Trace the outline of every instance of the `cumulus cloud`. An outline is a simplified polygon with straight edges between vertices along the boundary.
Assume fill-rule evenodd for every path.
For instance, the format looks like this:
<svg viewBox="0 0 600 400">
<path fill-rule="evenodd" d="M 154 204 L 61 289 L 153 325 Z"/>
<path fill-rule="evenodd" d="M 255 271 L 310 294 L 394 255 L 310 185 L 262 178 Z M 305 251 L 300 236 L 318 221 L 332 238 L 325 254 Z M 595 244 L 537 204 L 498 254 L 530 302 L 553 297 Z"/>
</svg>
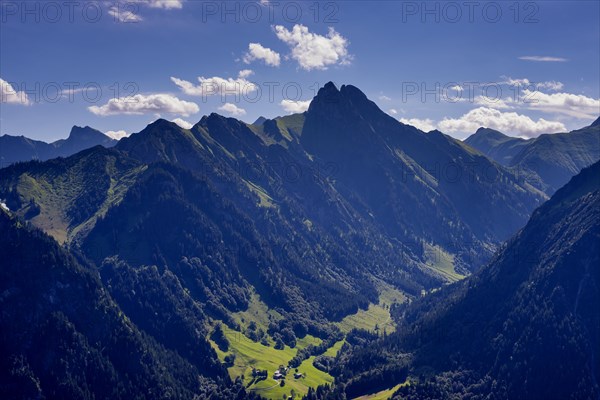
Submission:
<svg viewBox="0 0 600 400">
<path fill-rule="evenodd" d="M 510 99 L 504 100 L 503 99 L 484 96 L 478 96 L 473 99 L 474 104 L 486 107 L 497 109 L 510 109 L 514 107 L 510 104 Z"/>
<path fill-rule="evenodd" d="M 453 119 L 445 118 L 439 122 L 438 126 L 443 132 L 453 133 L 470 134 L 480 127 L 486 127 L 498 130 L 505 133 L 512 133 L 527 137 L 534 137 L 544 133 L 564 132 L 568 129 L 560 122 L 550 121 L 541 118 L 536 121 L 525 115 L 519 114 L 515 112 L 502 112 L 496 109 L 484 107 L 480 107 L 470 111 L 459 118 Z"/>
<path fill-rule="evenodd" d="M 569 61 L 565 58 L 560 57 L 542 56 L 523 56 L 519 57 L 519 59 L 527 61 L 542 62 L 564 62 Z"/>
<path fill-rule="evenodd" d="M 137 114 L 137 115 L 149 113 L 171 113 L 186 116 L 197 113 L 199 109 L 198 105 L 192 102 L 181 100 L 176 97 L 169 94 L 152 94 L 148 95 L 136 94 L 138 95 L 121 98 L 114 98 L 108 101 L 105 105 L 88 107 L 89 111 L 97 115 L 104 116 L 124 114 Z"/>
<path fill-rule="evenodd" d="M 174 9 L 182 9 L 184 0 L 124 0 L 119 2 L 119 4 L 130 4 L 134 3 L 148 6 L 152 8 L 165 9 L 165 10 Z M 128 8 L 133 8 L 129 6 Z M 121 8 L 126 8 L 125 6 Z"/>
<path fill-rule="evenodd" d="M 139 15 L 128 9 L 132 7 L 125 7 L 121 8 L 120 6 L 114 5 L 109 8 L 108 13 L 111 16 L 117 21 L 124 23 L 130 23 L 139 22 L 144 19 Z"/>
<path fill-rule="evenodd" d="M 30 100 L 25 92 L 15 90 L 12 85 L 8 82 L 0 78 L 0 103 L 2 103 L 28 105 L 30 104 Z"/>
<path fill-rule="evenodd" d="M 245 115 L 246 111 L 242 108 L 236 106 L 235 104 L 231 103 L 225 103 L 224 105 L 218 108 L 218 110 L 228 113 L 235 116 Z"/>
<path fill-rule="evenodd" d="M 171 9 L 181 9 L 183 6 L 183 0 L 124 0 L 113 3 L 108 10 L 108 14 L 113 17 L 117 21 L 124 23 L 131 23 L 143 21 L 143 18 L 137 13 L 139 9 L 138 5 L 147 6 L 151 8 L 170 10 Z"/>
<path fill-rule="evenodd" d="M 258 90 L 257 85 L 247 80 L 247 77 L 252 74 L 252 71 L 247 69 L 239 72 L 238 77 L 234 78 L 210 77 L 211 78 L 198 77 L 199 85 L 195 85 L 194 83 L 181 79 L 175 77 L 171 77 L 171 81 L 177 85 L 185 94 L 192 96 L 202 96 L 204 97 L 214 95 L 233 95 L 237 96 L 249 94 Z"/>
<path fill-rule="evenodd" d="M 113 139 L 118 140 L 119 140 L 125 137 L 129 136 L 127 132 L 123 130 L 119 130 L 117 131 L 108 131 L 104 133 L 107 136 Z"/>
<path fill-rule="evenodd" d="M 280 102 L 281 107 L 289 114 L 300 113 L 304 112 L 309 108 L 311 100 L 303 101 L 294 101 L 287 99 L 285 99 Z"/>
<path fill-rule="evenodd" d="M 267 65 L 277 67 L 280 65 L 280 54 L 274 51 L 269 48 L 264 47 L 259 43 L 249 43 L 249 51 L 244 55 L 243 61 L 248 64 L 256 60 L 261 60 Z"/>
<path fill-rule="evenodd" d="M 254 73 L 252 70 L 248 69 L 244 69 L 244 70 L 239 71 L 238 76 L 240 78 L 246 78 L 250 76 Z"/>
<path fill-rule="evenodd" d="M 563 90 L 564 84 L 558 81 L 553 81 L 533 82 L 526 78 L 518 78 L 514 79 L 510 77 L 502 76 L 506 80 L 502 83 L 513 86 L 519 86 L 531 89 L 535 88 L 538 89 L 547 89 L 553 91 Z"/>
<path fill-rule="evenodd" d="M 183 0 L 141 0 L 144 2 L 148 3 L 149 6 L 153 8 L 172 9 L 181 9 L 183 6 Z M 132 0 L 127 0 L 130 1 Z"/>
<path fill-rule="evenodd" d="M 318 69 L 319 70 L 325 70 L 331 65 L 345 65 L 350 63 L 351 57 L 348 52 L 348 40 L 335 31 L 333 28 L 329 28 L 328 34 L 324 36 L 309 32 L 309 29 L 305 25 L 295 24 L 291 31 L 280 25 L 275 26 L 275 32 L 278 38 L 288 45 L 291 50 L 291 57 L 297 61 L 301 68 L 308 70 Z"/>
<path fill-rule="evenodd" d="M 523 93 L 522 103 L 529 108 L 549 113 L 557 113 L 571 116 L 576 118 L 587 119 L 597 118 L 600 113 L 600 99 L 596 99 L 581 95 L 569 93 L 561 93 L 563 92 L 549 94 L 538 91 L 532 91 L 525 89 Z"/>
<path fill-rule="evenodd" d="M 191 129 L 193 126 L 193 124 L 181 118 L 176 118 L 170 121 L 185 129 Z"/>
<path fill-rule="evenodd" d="M 433 130 L 436 129 L 435 123 L 433 120 L 429 119 L 424 119 L 412 118 L 408 119 L 404 118 L 398 119 L 401 123 L 413 126 L 425 132 L 428 132 Z"/>
</svg>

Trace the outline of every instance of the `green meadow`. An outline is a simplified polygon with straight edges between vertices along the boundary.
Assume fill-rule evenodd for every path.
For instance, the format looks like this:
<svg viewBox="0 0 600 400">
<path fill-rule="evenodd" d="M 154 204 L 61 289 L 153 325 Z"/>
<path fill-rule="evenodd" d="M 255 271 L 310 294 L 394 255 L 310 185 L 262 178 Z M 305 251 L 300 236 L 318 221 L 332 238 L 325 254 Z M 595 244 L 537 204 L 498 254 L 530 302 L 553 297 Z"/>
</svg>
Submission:
<svg viewBox="0 0 600 400">
<path fill-rule="evenodd" d="M 280 381 L 273 379 L 273 373 L 282 365 L 286 366 L 299 350 L 311 345 L 319 345 L 323 340 L 310 335 L 297 340 L 296 348 L 291 348 L 287 346 L 280 350 L 273 348 L 273 341 L 269 338 L 269 347 L 253 341 L 241 333 L 222 324 L 223 331 L 229 342 L 229 348 L 227 352 L 221 351 L 211 339 L 211 344 L 217 353 L 220 360 L 224 362 L 227 355 L 235 354 L 234 364 L 228 368 L 231 379 L 242 377 L 248 391 L 253 391 L 269 399 L 282 399 L 284 395 L 289 396 L 293 393 L 299 398 L 306 393 L 310 387 L 315 388 L 320 385 L 333 382 L 333 376 L 314 367 L 313 363 L 315 356 L 308 358 L 298 368 L 298 372 L 304 375 L 298 379 L 294 378 L 295 369 L 291 369 L 286 377 L 284 386 L 280 386 Z M 377 329 L 381 335 L 385 331 L 389 333 L 394 330 L 395 326 L 390 316 L 389 307 L 396 302 L 404 302 L 406 298 L 404 294 L 388 285 L 379 284 L 380 296 L 378 304 L 370 304 L 367 310 L 360 310 L 356 313 L 348 316 L 337 324 L 344 334 L 355 328 L 373 331 Z M 252 321 L 260 328 L 267 330 L 270 318 L 276 320 L 282 317 L 276 311 L 272 310 L 254 292 L 247 310 L 233 314 L 234 320 L 242 326 L 246 326 Z M 345 340 L 339 340 L 324 353 L 325 356 L 335 357 L 343 345 Z M 261 380 L 255 380 L 252 376 L 252 369 L 268 370 L 268 378 Z M 393 393 L 393 388 L 380 393 Z M 375 399 L 384 397 L 371 397 Z"/>
</svg>

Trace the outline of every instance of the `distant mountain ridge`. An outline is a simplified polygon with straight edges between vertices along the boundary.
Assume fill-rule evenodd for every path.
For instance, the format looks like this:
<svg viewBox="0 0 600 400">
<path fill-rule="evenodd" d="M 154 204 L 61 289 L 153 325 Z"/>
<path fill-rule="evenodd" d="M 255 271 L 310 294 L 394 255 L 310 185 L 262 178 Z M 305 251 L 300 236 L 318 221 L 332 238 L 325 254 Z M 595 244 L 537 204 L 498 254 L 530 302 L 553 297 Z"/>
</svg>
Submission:
<svg viewBox="0 0 600 400">
<path fill-rule="evenodd" d="M 586 167 L 592 164 L 600 159 L 600 117 L 589 126 L 566 133 L 543 134 L 536 138 L 526 140 L 505 135 L 492 129 L 481 128 L 463 142 L 474 148 L 503 165 L 508 167 L 532 185 L 550 195 L 567 182 L 573 176 Z"/>
<path fill-rule="evenodd" d="M 0 168 L 5 167 L 16 162 L 36 160 L 43 161 L 58 157 L 66 157 L 74 154 L 80 151 L 99 145 L 106 147 L 112 147 L 118 142 L 103 133 L 88 126 L 85 127 L 73 126 L 68 137 L 51 143 L 30 139 L 24 136 L 18 136 L 4 135 L 0 136 Z"/>
<path fill-rule="evenodd" d="M 487 128 L 479 128 L 476 133 L 468 137 L 464 142 L 474 148 L 503 165 L 509 166 L 514 158 L 532 139 L 528 140 L 516 137 L 512 137 L 495 130 Z"/>
</svg>

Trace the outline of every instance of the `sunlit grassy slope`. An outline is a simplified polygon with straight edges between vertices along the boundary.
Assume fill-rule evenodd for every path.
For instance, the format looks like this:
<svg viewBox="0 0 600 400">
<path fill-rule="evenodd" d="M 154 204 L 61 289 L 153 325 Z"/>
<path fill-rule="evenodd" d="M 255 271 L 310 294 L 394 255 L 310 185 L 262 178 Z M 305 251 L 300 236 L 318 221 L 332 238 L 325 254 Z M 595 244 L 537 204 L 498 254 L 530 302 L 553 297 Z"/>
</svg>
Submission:
<svg viewBox="0 0 600 400">
<path fill-rule="evenodd" d="M 313 365 L 314 357 L 307 359 L 298 367 L 298 371 L 303 374 L 303 378 L 297 379 L 293 377 L 295 370 L 290 371 L 285 381 L 285 386 L 281 387 L 279 382 L 272 378 L 274 372 L 281 365 L 287 366 L 288 362 L 295 356 L 298 350 L 304 348 L 310 344 L 319 344 L 321 340 L 310 335 L 298 340 L 296 348 L 292 349 L 287 346 L 283 349 L 279 350 L 254 342 L 241 333 L 224 326 L 223 330 L 230 344 L 228 352 L 223 352 L 212 342 L 220 360 L 224 361 L 226 354 L 236 354 L 235 364 L 228 369 L 230 376 L 234 379 L 240 376 L 244 376 L 244 382 L 250 391 L 254 391 L 270 399 L 281 399 L 284 394 L 290 395 L 292 388 L 297 395 L 305 394 L 309 387 L 315 387 L 322 384 L 333 382 L 333 378 L 328 374 L 317 369 Z M 252 368 L 268 370 L 268 378 L 257 382 L 252 379 Z"/>
<path fill-rule="evenodd" d="M 313 364 L 315 356 L 310 357 L 299 366 L 297 370 L 305 376 L 297 380 L 293 377 L 295 370 L 291 371 L 285 380 L 285 384 L 282 388 L 279 382 L 272 378 L 274 372 L 281 365 L 287 366 L 290 360 L 297 354 L 298 350 L 306 347 L 311 344 L 316 345 L 321 344 L 321 339 L 308 335 L 304 338 L 298 339 L 296 349 L 285 346 L 283 350 L 278 350 L 273 347 L 273 342 L 269 338 L 269 346 L 265 346 L 260 343 L 254 342 L 241 333 L 223 325 L 223 331 L 230 344 L 228 351 L 224 352 L 218 349 L 217 344 L 211 342 L 222 362 L 228 354 L 236 354 L 234 364 L 227 369 L 232 379 L 243 376 L 244 382 L 248 389 L 256 392 L 269 399 L 281 399 L 284 395 L 290 395 L 292 390 L 300 397 L 307 392 L 309 387 L 316 387 L 323 384 L 333 382 L 333 377 L 326 373 L 315 368 Z M 365 329 L 373 331 L 377 326 L 379 334 L 383 334 L 384 330 L 389 333 L 395 328 L 389 312 L 390 305 L 396 302 L 404 302 L 406 298 L 403 293 L 381 282 L 378 286 L 380 291 L 380 296 L 378 304 L 371 304 L 367 310 L 361 310 L 355 314 L 346 317 L 338 325 L 343 332 L 348 332 L 354 328 Z M 259 295 L 253 293 L 247 310 L 233 314 L 233 318 L 240 326 L 245 327 L 252 321 L 260 328 L 266 331 L 270 320 L 279 320 L 281 316 L 262 302 Z M 252 380 L 252 368 L 268 370 L 268 378 L 260 381 Z M 323 354 L 326 356 L 335 357 L 345 341 L 340 339 Z"/>
</svg>

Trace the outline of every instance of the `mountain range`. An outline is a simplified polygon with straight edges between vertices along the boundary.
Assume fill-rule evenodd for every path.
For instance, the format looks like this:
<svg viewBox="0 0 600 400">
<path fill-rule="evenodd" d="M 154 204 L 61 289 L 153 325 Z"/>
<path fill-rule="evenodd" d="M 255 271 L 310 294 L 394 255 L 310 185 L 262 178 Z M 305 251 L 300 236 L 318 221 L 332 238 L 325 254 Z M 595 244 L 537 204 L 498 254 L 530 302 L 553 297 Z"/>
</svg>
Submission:
<svg viewBox="0 0 600 400">
<path fill-rule="evenodd" d="M 505 250 L 504 242 L 530 222 L 519 234 L 539 230 L 540 238 L 531 233 L 525 239 L 548 240 L 562 253 L 577 243 L 559 242 L 562 226 L 567 227 L 582 194 L 593 191 L 586 186 L 558 191 L 548 203 L 550 189 L 489 157 L 471 143 L 464 143 L 437 131 L 426 133 L 390 117 L 355 86 L 327 84 L 319 90 L 306 112 L 248 123 L 216 114 L 205 116 L 189 130 L 161 118 L 112 146 L 104 142 L 65 157 L 16 163 L 0 170 L 1 229 L 7 234 L 0 263 L 2 274 L 2 315 L 3 347 L 1 393 L 18 394 L 21 387 L 34 397 L 131 398 L 175 397 L 187 398 L 212 392 L 218 398 L 253 396 L 257 382 L 245 359 L 237 362 L 227 343 L 235 335 L 243 335 L 263 352 L 283 351 L 294 366 L 324 358 L 334 344 L 346 341 L 333 369 L 320 366 L 341 385 L 330 388 L 353 397 L 379 386 L 378 380 L 399 381 L 424 369 L 444 373 L 452 370 L 427 358 L 438 350 L 434 345 L 414 348 L 410 331 L 445 313 L 462 300 L 465 285 L 474 285 L 495 270 L 505 271 L 511 265 L 494 267 Z M 345 329 L 347 319 L 374 308 L 393 316 L 399 331 L 380 345 L 377 333 Z M 496 281 L 471 300 L 478 318 L 488 318 L 489 308 L 512 305 L 523 296 L 512 286 Z M 402 350 L 378 359 L 382 374 L 361 372 L 362 357 L 370 357 L 381 348 Z M 571 228 L 583 232 L 596 221 L 591 204 Z M 73 136 L 89 137 L 76 132 L 56 148 L 75 149 Z M 555 204 L 557 221 L 545 221 L 549 205 Z M 496 371 L 488 376 L 502 380 L 509 392 L 510 379 Z M 50 349 L 41 349 L 46 334 L 56 337 Z M 508 317 L 498 313 L 498 323 L 489 328 L 491 336 Z M 476 379 L 485 379 L 485 373 L 468 365 Z M 594 170 L 573 180 L 588 181 Z M 443 296 L 444 307 L 429 305 Z M 250 383 L 235 379 L 245 371 Z M 545 178 L 562 175 L 551 168 Z M 440 289 L 473 273 L 474 277 Z M 98 139 L 100 132 L 82 128 Z M 100 370 L 85 369 L 84 365 L 97 365 Z M 596 125 L 582 130 L 595 132 Z M 399 304 L 409 298 L 410 306 Z"/>
<path fill-rule="evenodd" d="M 106 147 L 113 147 L 118 141 L 107 136 L 103 133 L 88 126 L 84 127 L 73 126 L 68 137 L 51 143 L 35 140 L 22 136 L 16 136 L 4 135 L 0 136 L 0 168 L 5 167 L 13 163 L 23 161 L 38 160 L 43 161 L 58 157 L 66 157 L 74 154 L 80 151 L 99 145 Z"/>
<path fill-rule="evenodd" d="M 589 126 L 567 133 L 543 134 L 536 138 L 526 140 L 514 137 L 510 137 L 492 129 L 480 128 L 477 132 L 466 139 L 465 143 L 501 164 L 508 167 L 530 184 L 550 195 L 569 181 L 570 178 L 584 168 L 592 164 L 600 158 L 600 117 Z"/>
</svg>

